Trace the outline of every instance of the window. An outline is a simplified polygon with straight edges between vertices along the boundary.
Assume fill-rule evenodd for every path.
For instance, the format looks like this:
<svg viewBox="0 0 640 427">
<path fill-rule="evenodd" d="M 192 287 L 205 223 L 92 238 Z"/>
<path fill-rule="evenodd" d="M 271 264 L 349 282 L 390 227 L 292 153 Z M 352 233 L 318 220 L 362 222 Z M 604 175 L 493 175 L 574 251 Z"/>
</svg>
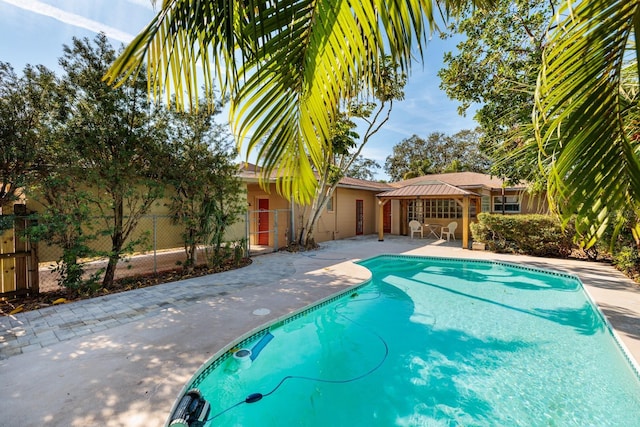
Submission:
<svg viewBox="0 0 640 427">
<path fill-rule="evenodd" d="M 500 213 L 504 210 L 504 212 L 507 213 L 513 213 L 520 212 L 520 199 L 518 195 L 508 195 L 504 197 L 504 209 L 503 208 L 503 196 L 493 196 L 493 212 Z"/>
<path fill-rule="evenodd" d="M 327 212 L 332 212 L 334 211 L 333 198 L 333 194 L 329 199 L 327 203 L 326 208 Z"/>
<path fill-rule="evenodd" d="M 462 204 L 453 199 L 428 199 L 426 200 L 417 200 L 409 202 L 408 213 L 408 220 L 416 220 L 422 222 L 426 219 L 455 219 L 462 218 L 463 214 Z M 473 216 L 474 212 L 469 212 Z"/>
<path fill-rule="evenodd" d="M 491 197 L 489 196 L 482 196 L 481 201 L 481 211 L 484 212 L 490 212 L 491 210 Z"/>
<path fill-rule="evenodd" d="M 455 200 L 451 199 L 434 199 L 430 200 L 426 200 L 426 210 L 428 218 L 453 219 L 458 218 L 462 218 L 462 205 Z"/>
<path fill-rule="evenodd" d="M 423 200 L 413 200 L 409 202 L 408 211 L 408 221 L 416 220 L 422 223 L 424 220 Z"/>
</svg>

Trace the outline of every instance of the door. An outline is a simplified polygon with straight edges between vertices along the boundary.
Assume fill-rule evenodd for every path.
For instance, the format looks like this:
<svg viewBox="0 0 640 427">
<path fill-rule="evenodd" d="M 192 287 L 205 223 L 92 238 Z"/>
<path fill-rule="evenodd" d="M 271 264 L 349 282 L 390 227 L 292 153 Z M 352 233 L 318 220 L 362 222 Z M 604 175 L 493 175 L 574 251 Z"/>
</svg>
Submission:
<svg viewBox="0 0 640 427">
<path fill-rule="evenodd" d="M 386 233 L 391 233 L 391 206 L 392 202 L 388 201 L 383 207 L 383 232 Z"/>
<path fill-rule="evenodd" d="M 363 214 L 363 200 L 356 200 L 356 235 L 362 235 L 363 233 L 363 221 L 364 223 Z"/>
<path fill-rule="evenodd" d="M 269 199 L 258 199 L 258 245 L 262 245 L 269 246 L 269 229 L 270 225 L 269 220 Z"/>
</svg>

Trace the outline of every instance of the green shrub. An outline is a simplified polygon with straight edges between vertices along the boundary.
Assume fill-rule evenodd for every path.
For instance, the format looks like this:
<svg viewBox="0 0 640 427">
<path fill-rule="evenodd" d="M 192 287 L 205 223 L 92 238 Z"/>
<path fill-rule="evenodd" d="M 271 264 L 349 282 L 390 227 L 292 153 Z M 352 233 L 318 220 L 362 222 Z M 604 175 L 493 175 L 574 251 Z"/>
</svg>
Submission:
<svg viewBox="0 0 640 427">
<path fill-rule="evenodd" d="M 237 266 L 239 266 L 244 258 L 245 258 L 245 255 L 246 239 L 244 238 L 234 242 L 234 254 L 233 252 L 234 264 Z"/>
<path fill-rule="evenodd" d="M 552 216 L 536 214 L 520 215 L 507 215 L 480 213 L 478 217 L 478 222 L 470 225 L 474 241 L 486 243 L 488 249 L 497 252 L 515 253 L 549 257 L 568 257 L 576 246 L 572 241 L 575 233 L 571 227 L 563 230 L 559 221 Z"/>
<path fill-rule="evenodd" d="M 621 247 L 613 256 L 613 262 L 617 268 L 623 272 L 628 275 L 633 275 L 637 270 L 640 263 L 640 256 L 637 249 L 633 247 Z"/>
</svg>

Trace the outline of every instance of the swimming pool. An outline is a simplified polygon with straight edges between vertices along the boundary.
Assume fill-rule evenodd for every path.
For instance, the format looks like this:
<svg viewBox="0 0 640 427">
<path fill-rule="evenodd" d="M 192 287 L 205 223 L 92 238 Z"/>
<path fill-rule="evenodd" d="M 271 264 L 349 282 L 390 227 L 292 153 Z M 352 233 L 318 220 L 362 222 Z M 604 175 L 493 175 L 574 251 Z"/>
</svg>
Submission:
<svg viewBox="0 0 640 427">
<path fill-rule="evenodd" d="M 640 425 L 640 381 L 636 368 L 615 339 L 607 323 L 586 295 L 579 280 L 572 276 L 502 263 L 406 256 L 379 256 L 359 263 L 372 271 L 372 281 L 260 330 L 215 356 L 196 373 L 173 407 L 171 421 L 181 405 L 210 404 L 202 426 L 496 426 L 627 426 Z M 249 357 L 238 356 L 237 349 L 255 350 Z M 182 395 L 193 388 L 192 401 Z"/>
</svg>

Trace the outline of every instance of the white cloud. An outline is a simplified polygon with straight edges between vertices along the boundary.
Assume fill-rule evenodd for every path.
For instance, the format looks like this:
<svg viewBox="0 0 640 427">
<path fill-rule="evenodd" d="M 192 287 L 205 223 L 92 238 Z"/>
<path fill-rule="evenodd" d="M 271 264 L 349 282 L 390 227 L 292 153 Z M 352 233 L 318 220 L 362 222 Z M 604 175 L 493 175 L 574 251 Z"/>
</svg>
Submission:
<svg viewBox="0 0 640 427">
<path fill-rule="evenodd" d="M 36 14 L 47 16 L 63 23 L 92 31 L 96 33 L 103 32 L 110 38 L 116 40 L 126 43 L 130 42 L 135 36 L 104 24 L 73 13 L 68 12 L 37 0 L 0 0 L 1 1 Z"/>
<path fill-rule="evenodd" d="M 160 0 L 156 0 L 156 3 L 155 8 L 152 2 L 152 0 L 126 0 L 127 2 L 144 7 L 150 10 L 158 10 L 158 9 L 161 5 L 162 1 Z"/>
</svg>

